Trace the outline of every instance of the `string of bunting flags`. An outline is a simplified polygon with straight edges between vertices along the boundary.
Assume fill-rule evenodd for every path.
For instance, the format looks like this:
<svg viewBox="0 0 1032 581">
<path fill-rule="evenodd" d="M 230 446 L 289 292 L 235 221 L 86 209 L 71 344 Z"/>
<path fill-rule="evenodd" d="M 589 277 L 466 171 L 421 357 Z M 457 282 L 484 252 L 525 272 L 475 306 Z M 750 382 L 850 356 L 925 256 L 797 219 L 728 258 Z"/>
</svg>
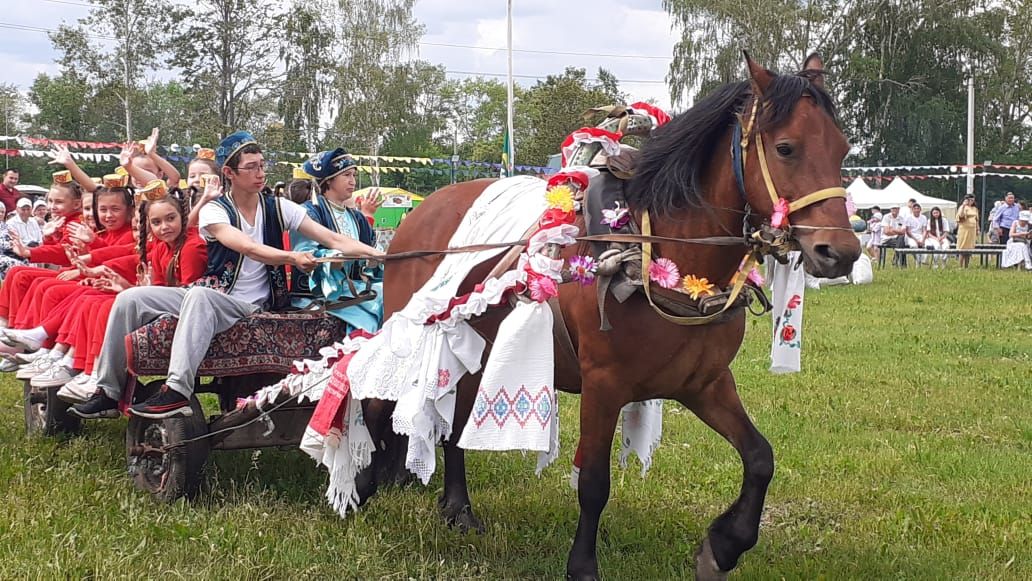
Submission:
<svg viewBox="0 0 1032 581">
<path fill-rule="evenodd" d="M 41 158 L 49 156 L 49 149 L 38 149 L 62 146 L 70 150 L 81 149 L 121 149 L 122 143 L 40 138 L 21 136 L 9 136 L 3 135 L 0 139 L 4 141 L 15 141 L 26 148 L 21 149 L 9 148 L 0 148 L 0 155 L 14 157 L 19 156 Z M 359 169 L 368 173 L 377 171 L 372 165 L 379 163 L 388 165 L 380 165 L 378 171 L 405 173 L 414 169 L 395 165 L 401 163 L 425 166 L 440 165 L 452 167 L 452 159 L 420 157 L 416 156 L 387 156 L 353 155 L 355 159 L 366 164 L 367 169 Z M 169 161 L 186 163 L 192 159 L 192 153 L 198 147 L 173 145 L 168 147 L 160 146 Z M 107 162 L 117 161 L 118 153 L 70 151 L 71 156 L 78 161 Z M 498 171 L 502 170 L 502 164 L 469 160 L 457 160 L 454 165 L 466 168 L 481 168 Z M 313 156 L 315 152 L 268 151 L 269 157 L 278 158 L 292 157 L 303 160 Z M 544 174 L 550 170 L 546 166 L 517 165 L 514 170 L 525 173 L 530 172 Z M 301 163 L 279 162 L 297 166 Z"/>
<path fill-rule="evenodd" d="M 963 173 L 956 173 L 952 174 L 938 174 L 916 175 L 900 175 L 895 177 L 905 180 L 923 180 L 934 179 L 943 180 L 964 179 L 968 176 Z M 980 172 L 974 175 L 977 177 L 995 177 L 1019 179 L 1019 180 L 1032 179 L 1032 174 L 1023 174 L 992 172 Z M 851 182 L 858 177 L 865 178 L 868 180 L 876 179 L 871 176 L 850 176 L 842 175 L 843 182 Z M 1003 167 L 1001 166 L 992 166 L 995 167 Z"/>
</svg>

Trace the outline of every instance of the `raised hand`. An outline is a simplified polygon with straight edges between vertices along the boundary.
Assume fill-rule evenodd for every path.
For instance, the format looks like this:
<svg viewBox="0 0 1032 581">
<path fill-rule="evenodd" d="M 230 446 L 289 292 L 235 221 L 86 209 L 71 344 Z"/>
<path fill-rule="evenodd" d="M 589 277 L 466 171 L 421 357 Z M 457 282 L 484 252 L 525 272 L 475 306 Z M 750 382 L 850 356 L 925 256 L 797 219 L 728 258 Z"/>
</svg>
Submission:
<svg viewBox="0 0 1032 581">
<path fill-rule="evenodd" d="M 47 163 L 57 165 L 66 166 L 66 167 L 74 162 L 70 152 L 66 146 L 58 145 L 49 153 L 52 159 Z"/>
<path fill-rule="evenodd" d="M 65 217 L 57 217 L 45 223 L 42 228 L 42 232 L 44 236 L 51 236 L 59 229 L 64 225 L 65 221 Z"/>
<path fill-rule="evenodd" d="M 366 215 L 373 215 L 379 207 L 383 204 L 385 197 L 377 186 L 370 189 L 367 195 L 362 198 L 360 202 L 360 211 Z"/>
<path fill-rule="evenodd" d="M 131 141 L 124 144 L 119 154 L 119 161 L 121 166 L 126 168 L 131 165 L 135 145 Z"/>
<path fill-rule="evenodd" d="M 150 135 L 145 142 L 144 147 L 144 152 L 148 157 L 153 155 L 156 151 L 159 135 L 159 128 L 155 127 L 152 131 Z"/>
<path fill-rule="evenodd" d="M 199 203 L 203 205 L 222 196 L 224 192 L 221 186 L 221 180 L 219 176 L 215 175 L 209 175 L 206 180 L 205 190 Z"/>
<path fill-rule="evenodd" d="M 87 226 L 80 223 L 71 223 L 68 228 L 69 234 L 71 239 L 84 245 L 89 245 L 95 240 L 96 236 L 93 230 Z"/>
<path fill-rule="evenodd" d="M 20 237 L 15 232 L 11 231 L 11 240 L 12 252 L 24 259 L 29 259 L 31 255 L 31 251 L 22 241 Z"/>
</svg>

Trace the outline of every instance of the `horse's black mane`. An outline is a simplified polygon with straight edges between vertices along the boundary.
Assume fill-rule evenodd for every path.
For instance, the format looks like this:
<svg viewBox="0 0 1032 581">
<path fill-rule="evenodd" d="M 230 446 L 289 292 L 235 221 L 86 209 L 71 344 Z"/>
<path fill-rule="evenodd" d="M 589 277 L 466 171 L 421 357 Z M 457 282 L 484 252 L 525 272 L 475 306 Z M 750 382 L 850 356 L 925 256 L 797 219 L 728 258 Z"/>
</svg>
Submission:
<svg viewBox="0 0 1032 581">
<path fill-rule="evenodd" d="M 626 197 L 631 206 L 665 214 L 678 208 L 703 206 L 704 193 L 701 189 L 701 179 L 721 141 L 722 134 L 730 129 L 736 117 L 751 94 L 750 82 L 745 81 L 725 84 L 654 132 L 652 137 L 643 146 L 635 177 L 627 189 Z M 796 103 L 804 94 L 812 97 L 817 105 L 835 119 L 835 109 L 830 97 L 824 90 L 811 82 L 810 76 L 805 74 L 797 75 L 780 75 L 775 77 L 764 93 L 765 114 L 757 121 L 766 127 L 775 126 L 787 119 Z"/>
</svg>

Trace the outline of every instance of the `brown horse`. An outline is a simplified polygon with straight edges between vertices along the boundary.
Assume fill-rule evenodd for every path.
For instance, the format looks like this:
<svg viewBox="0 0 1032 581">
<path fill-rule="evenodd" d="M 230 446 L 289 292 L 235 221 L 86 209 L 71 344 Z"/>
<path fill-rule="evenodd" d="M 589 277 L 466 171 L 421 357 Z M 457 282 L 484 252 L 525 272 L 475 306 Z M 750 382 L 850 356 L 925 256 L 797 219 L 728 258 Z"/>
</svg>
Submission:
<svg viewBox="0 0 1032 581">
<path fill-rule="evenodd" d="M 775 469 L 772 449 L 744 411 L 729 367 L 744 339 L 745 313 L 741 309 L 723 321 L 703 326 L 677 326 L 659 317 L 640 294 L 620 304 L 610 300 L 606 310 L 614 330 L 601 332 L 595 289 L 572 284 L 561 287 L 560 305 L 579 360 L 576 365 L 557 364 L 556 386 L 582 395 L 580 447 L 582 458 L 579 486 L 580 519 L 567 566 L 568 578 L 597 579 L 596 540 L 600 517 L 609 497 L 612 440 L 621 408 L 631 402 L 661 398 L 679 401 L 730 442 L 740 454 L 745 472 L 739 498 L 712 523 L 695 559 L 698 578 L 720 578 L 736 566 L 740 556 L 755 544 L 766 491 Z M 816 191 L 841 185 L 841 164 L 849 145 L 837 125 L 833 105 L 824 89 L 820 58 L 811 56 L 801 74 L 777 76 L 746 58 L 751 80 L 724 86 L 656 131 L 644 146 L 637 174 L 627 189 L 627 200 L 639 221 L 644 210 L 651 212 L 654 235 L 684 239 L 741 234 L 744 221 L 755 222 L 772 215 L 774 205 L 761 172 L 756 138 L 744 149 L 744 180 L 739 189 L 730 153 L 734 123 L 758 104 L 757 126 L 773 186 L 790 203 Z M 807 271 L 819 277 L 837 277 L 849 272 L 861 249 L 849 226 L 843 198 L 822 199 L 790 213 L 790 222 Z M 391 244 L 391 253 L 446 246 L 470 205 L 491 181 L 479 180 L 442 188 L 408 216 Z M 445 442 L 445 488 L 440 503 L 445 520 L 464 529 L 483 527 L 473 514 L 467 490 L 463 450 L 456 446 L 474 401 L 480 376 L 466 376 L 460 383 L 451 442 Z M 726 285 L 737 269 L 746 248 L 663 243 L 653 251 L 678 263 L 684 271 Z M 441 258 L 397 261 L 387 268 L 385 312 L 388 316 L 404 307 L 410 296 L 430 278 Z M 390 442 L 390 418 L 393 402 L 366 401 L 366 420 L 375 442 Z M 478 319 L 474 326 L 490 340 L 504 308 Z M 489 261 L 471 273 L 460 293 L 468 292 L 494 267 Z M 359 490 L 363 500 L 375 491 L 375 480 L 365 473 Z M 565 257 L 591 252 L 585 243 L 566 248 Z"/>
</svg>

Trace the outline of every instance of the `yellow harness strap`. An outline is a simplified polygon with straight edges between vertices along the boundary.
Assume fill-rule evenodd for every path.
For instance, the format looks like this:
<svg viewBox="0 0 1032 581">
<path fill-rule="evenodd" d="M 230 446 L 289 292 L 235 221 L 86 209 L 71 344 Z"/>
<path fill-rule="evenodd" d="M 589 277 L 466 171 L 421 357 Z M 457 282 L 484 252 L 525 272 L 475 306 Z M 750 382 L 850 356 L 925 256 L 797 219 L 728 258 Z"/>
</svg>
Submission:
<svg viewBox="0 0 1032 581">
<path fill-rule="evenodd" d="M 650 288 L 651 282 L 648 271 L 652 261 L 652 242 L 642 242 L 642 275 L 643 289 L 649 303 L 655 312 L 668 321 L 683 326 L 705 325 L 716 320 L 729 310 L 741 292 L 747 279 L 746 275 L 757 263 L 755 255 L 750 252 L 745 263 L 732 280 L 733 284 L 732 290 L 723 308 L 715 314 L 700 316 L 679 316 L 668 313 L 653 301 Z M 651 236 L 651 224 L 648 212 L 644 211 L 642 215 L 642 232 L 644 236 Z"/>
</svg>

